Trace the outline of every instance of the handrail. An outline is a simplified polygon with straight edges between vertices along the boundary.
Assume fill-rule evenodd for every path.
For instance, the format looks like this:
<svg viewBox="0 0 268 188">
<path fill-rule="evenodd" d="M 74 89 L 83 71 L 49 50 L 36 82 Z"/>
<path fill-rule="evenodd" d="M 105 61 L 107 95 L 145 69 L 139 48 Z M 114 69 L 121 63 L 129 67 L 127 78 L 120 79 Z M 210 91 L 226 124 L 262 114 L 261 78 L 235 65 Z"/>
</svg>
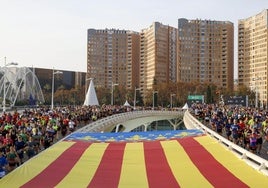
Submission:
<svg viewBox="0 0 268 188">
<path fill-rule="evenodd" d="M 204 125 L 198 120 L 188 111 L 186 111 L 184 115 L 184 122 L 186 127 L 190 127 L 194 126 L 198 129 L 200 129 L 204 131 L 207 134 L 216 139 L 225 146 L 226 146 L 238 156 L 251 166 L 257 170 L 263 173 L 267 176 L 268 176 L 268 161 L 254 154 L 230 141 Z"/>
</svg>

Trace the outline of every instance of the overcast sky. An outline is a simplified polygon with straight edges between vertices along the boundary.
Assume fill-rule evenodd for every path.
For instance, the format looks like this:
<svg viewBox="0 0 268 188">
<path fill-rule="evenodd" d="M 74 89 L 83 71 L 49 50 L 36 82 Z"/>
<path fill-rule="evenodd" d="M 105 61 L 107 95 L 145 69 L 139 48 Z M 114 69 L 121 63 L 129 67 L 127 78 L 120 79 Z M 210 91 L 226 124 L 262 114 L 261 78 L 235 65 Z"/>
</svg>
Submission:
<svg viewBox="0 0 268 188">
<path fill-rule="evenodd" d="M 56 69 L 86 72 L 87 29 L 92 28 L 99 29 L 112 28 L 139 31 L 150 26 L 153 22 L 157 21 L 170 26 L 177 27 L 177 21 L 179 18 L 196 19 L 203 19 L 233 22 L 235 27 L 235 37 L 237 34 L 237 24 L 239 19 L 244 19 L 259 13 L 265 9 L 268 9 L 268 0 L 132 0 L 100 0 L 96 1 L 90 0 L 0 0 L 0 66 L 4 65 L 4 57 L 7 57 L 7 62 L 18 62 L 20 67 L 25 66 L 54 69 Z M 235 53 L 235 62 L 237 62 L 237 56 Z M 237 49 L 236 42 L 235 40 L 235 49 Z"/>
</svg>

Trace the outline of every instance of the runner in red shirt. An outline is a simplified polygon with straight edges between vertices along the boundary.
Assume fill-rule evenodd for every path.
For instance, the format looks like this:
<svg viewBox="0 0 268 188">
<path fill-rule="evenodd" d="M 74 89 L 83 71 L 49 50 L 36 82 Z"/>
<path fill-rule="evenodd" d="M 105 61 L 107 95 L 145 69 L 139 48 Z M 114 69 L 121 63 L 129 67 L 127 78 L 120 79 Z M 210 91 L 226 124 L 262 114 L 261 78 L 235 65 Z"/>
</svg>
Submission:
<svg viewBox="0 0 268 188">
<path fill-rule="evenodd" d="M 240 143 L 242 146 L 243 148 L 244 146 L 243 147 L 244 140 L 244 131 L 246 127 L 246 126 L 243 119 L 241 118 L 240 117 L 239 122 L 238 124 L 240 128 L 238 132 L 239 136 Z"/>
</svg>

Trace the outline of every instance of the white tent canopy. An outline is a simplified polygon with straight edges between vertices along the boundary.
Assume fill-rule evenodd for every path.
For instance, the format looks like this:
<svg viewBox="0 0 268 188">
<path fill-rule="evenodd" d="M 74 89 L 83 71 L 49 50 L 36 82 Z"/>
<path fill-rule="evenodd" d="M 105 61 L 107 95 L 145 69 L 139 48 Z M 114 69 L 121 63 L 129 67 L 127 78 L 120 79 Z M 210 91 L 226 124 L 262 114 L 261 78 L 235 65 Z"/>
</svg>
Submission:
<svg viewBox="0 0 268 188">
<path fill-rule="evenodd" d="M 126 99 L 126 103 L 125 101 L 124 106 L 130 106 L 130 105 Z"/>
<path fill-rule="evenodd" d="M 90 82 L 88 90 L 85 98 L 84 105 L 87 106 L 92 105 L 96 105 L 98 106 L 99 104 L 96 94 L 94 86 L 93 79 L 91 79 Z"/>
<path fill-rule="evenodd" d="M 185 104 L 182 108 L 183 110 L 187 110 L 188 108 L 188 104 L 186 102 Z"/>
</svg>

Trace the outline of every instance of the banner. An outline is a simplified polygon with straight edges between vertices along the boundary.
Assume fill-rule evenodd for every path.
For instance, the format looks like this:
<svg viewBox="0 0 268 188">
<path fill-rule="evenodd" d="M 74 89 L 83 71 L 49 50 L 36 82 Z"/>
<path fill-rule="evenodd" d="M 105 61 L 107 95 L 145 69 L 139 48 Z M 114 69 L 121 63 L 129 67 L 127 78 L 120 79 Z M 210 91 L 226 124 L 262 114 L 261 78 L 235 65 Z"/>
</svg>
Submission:
<svg viewBox="0 0 268 188">
<path fill-rule="evenodd" d="M 200 104 L 204 103 L 204 95 L 188 95 L 187 102 L 188 106 L 190 106 L 194 103 L 200 103 Z"/>
<path fill-rule="evenodd" d="M 247 95 L 245 96 L 228 96 L 224 97 L 224 104 L 227 105 L 238 105 L 247 107 L 248 105 L 248 97 Z"/>
</svg>

